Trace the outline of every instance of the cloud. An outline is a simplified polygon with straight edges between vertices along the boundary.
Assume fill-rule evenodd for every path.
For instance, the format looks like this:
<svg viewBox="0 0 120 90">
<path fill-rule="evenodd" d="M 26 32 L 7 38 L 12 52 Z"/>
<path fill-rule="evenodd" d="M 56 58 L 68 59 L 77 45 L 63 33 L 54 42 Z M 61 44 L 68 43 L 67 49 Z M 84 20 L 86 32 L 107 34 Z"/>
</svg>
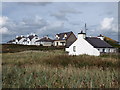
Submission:
<svg viewBox="0 0 120 90">
<path fill-rule="evenodd" d="M 69 9 L 65 9 L 59 11 L 62 13 L 66 13 L 65 14 L 69 13 L 74 14 L 83 13 L 79 11 L 78 11 L 75 9 L 71 9 L 73 8 Z"/>
<path fill-rule="evenodd" d="M 1 29 L 0 27 L 0 34 L 9 34 L 9 32 L 7 28 L 6 27 L 2 27 Z"/>
<path fill-rule="evenodd" d="M 2 17 L 0 17 L 0 26 L 5 25 L 8 20 L 8 17 L 4 16 Z"/>
<path fill-rule="evenodd" d="M 82 12 L 75 10 L 77 9 L 70 8 L 68 9 L 63 9 L 58 12 L 51 14 L 51 16 L 53 16 L 57 18 L 59 20 L 64 20 L 68 21 L 67 17 L 65 16 L 68 14 L 78 14 L 82 13 Z"/>
<path fill-rule="evenodd" d="M 52 3 L 53 2 L 19 2 L 18 4 L 28 5 L 35 6 L 45 6 Z"/>
<path fill-rule="evenodd" d="M 43 35 L 48 35 L 52 37 L 53 36 L 57 33 L 60 32 L 64 32 L 65 31 L 64 24 L 64 23 L 60 21 L 55 21 L 57 22 L 47 22 L 49 23 L 45 26 L 37 30 L 37 34 L 38 32 L 39 34 L 45 36 Z"/>
<path fill-rule="evenodd" d="M 59 20 L 64 20 L 68 21 L 67 17 L 66 19 L 66 14 L 65 13 L 57 12 L 58 13 L 54 13 L 50 15 L 53 16 Z"/>
<path fill-rule="evenodd" d="M 6 42 L 10 40 L 11 39 L 13 39 L 13 35 L 15 37 L 17 35 L 26 35 L 31 33 L 35 33 L 41 37 L 45 35 L 50 35 L 48 36 L 53 37 L 56 33 L 63 32 L 65 31 L 64 24 L 62 21 L 47 21 L 46 19 L 39 16 L 34 16 L 36 17 L 28 18 L 23 18 L 23 20 L 16 22 L 12 20 L 7 17 L 7 19 L 8 19 L 0 29 L 0 35 L 1 33 L 3 38 L 4 38 L 3 42 Z M 5 36 L 8 35 L 7 37 Z"/>
<path fill-rule="evenodd" d="M 111 18 L 104 18 L 101 23 L 101 30 L 105 30 L 109 31 L 109 30 L 117 32 L 118 31 L 117 26 L 118 25 L 114 23 L 114 18 L 113 17 Z"/>
</svg>

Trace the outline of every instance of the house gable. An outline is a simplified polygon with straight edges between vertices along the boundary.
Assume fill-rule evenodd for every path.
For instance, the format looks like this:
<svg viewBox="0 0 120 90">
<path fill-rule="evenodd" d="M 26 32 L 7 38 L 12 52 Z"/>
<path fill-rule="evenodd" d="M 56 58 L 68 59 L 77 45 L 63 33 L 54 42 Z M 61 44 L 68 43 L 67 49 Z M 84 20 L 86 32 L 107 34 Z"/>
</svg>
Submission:
<svg viewBox="0 0 120 90">
<path fill-rule="evenodd" d="M 56 34 L 56 39 L 54 40 L 67 40 L 69 37 L 73 32 L 71 31 L 72 32 L 67 32 Z"/>
</svg>

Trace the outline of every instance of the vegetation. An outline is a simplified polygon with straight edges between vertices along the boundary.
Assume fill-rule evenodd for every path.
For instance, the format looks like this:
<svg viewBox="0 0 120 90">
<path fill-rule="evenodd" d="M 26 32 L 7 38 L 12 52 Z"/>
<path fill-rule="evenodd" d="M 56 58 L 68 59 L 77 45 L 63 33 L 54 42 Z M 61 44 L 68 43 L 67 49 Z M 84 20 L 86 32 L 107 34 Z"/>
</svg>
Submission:
<svg viewBox="0 0 120 90">
<path fill-rule="evenodd" d="M 27 45 L 13 44 L 3 44 L 1 45 L 2 47 L 2 53 L 12 53 L 24 51 L 33 50 L 39 50 L 44 51 L 48 50 L 46 51 L 51 50 L 62 50 L 65 48 L 63 47 L 58 47 L 50 46 L 52 47 L 42 46 L 31 45 Z"/>
<path fill-rule="evenodd" d="M 120 67 L 120 63 L 119 59 L 118 54 L 113 54 L 111 55 L 105 54 L 98 57 L 94 56 L 83 55 L 77 56 L 69 56 L 62 50 L 37 51 L 29 50 L 31 51 L 27 51 L 12 53 L 3 53 L 2 56 L 2 78 L 3 82 L 2 84 L 3 88 L 119 88 L 120 86 L 120 80 L 118 72 Z"/>
<path fill-rule="evenodd" d="M 104 36 L 104 40 L 108 43 L 114 47 L 119 48 L 120 48 L 119 42 L 116 41 L 108 37 Z"/>
</svg>

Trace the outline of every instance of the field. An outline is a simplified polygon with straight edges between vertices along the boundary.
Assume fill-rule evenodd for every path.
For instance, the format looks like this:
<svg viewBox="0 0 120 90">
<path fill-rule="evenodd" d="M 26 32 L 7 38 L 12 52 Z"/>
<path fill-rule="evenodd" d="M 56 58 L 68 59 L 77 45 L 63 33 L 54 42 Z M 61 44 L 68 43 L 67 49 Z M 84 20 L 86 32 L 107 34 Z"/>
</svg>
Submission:
<svg viewBox="0 0 120 90">
<path fill-rule="evenodd" d="M 108 54 L 110 55 L 105 54 L 98 57 L 85 55 L 75 56 L 68 56 L 65 51 L 61 49 L 59 50 L 42 50 L 44 51 L 38 50 L 30 50 L 19 52 L 12 53 L 8 52 L 2 54 L 2 87 L 5 88 L 120 88 L 120 79 L 118 71 L 119 71 L 120 65 L 119 57 L 120 57 L 118 54 Z"/>
</svg>

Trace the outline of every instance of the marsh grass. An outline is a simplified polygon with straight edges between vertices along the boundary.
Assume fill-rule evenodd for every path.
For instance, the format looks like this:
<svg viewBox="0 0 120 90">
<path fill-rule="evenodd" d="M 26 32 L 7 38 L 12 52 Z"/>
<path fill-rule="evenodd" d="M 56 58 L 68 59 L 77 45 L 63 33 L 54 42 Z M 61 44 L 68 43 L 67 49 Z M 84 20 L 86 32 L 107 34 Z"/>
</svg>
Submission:
<svg viewBox="0 0 120 90">
<path fill-rule="evenodd" d="M 114 59 L 115 55 L 113 57 L 105 56 L 100 56 L 98 57 L 85 55 L 75 56 L 68 56 L 64 51 L 60 50 L 51 50 L 47 51 L 27 51 L 16 53 L 3 53 L 2 58 L 2 76 L 3 85 L 2 83 L 3 88 L 116 88 L 120 87 L 119 77 L 118 73 L 119 65 L 119 59 L 115 58 Z"/>
</svg>

